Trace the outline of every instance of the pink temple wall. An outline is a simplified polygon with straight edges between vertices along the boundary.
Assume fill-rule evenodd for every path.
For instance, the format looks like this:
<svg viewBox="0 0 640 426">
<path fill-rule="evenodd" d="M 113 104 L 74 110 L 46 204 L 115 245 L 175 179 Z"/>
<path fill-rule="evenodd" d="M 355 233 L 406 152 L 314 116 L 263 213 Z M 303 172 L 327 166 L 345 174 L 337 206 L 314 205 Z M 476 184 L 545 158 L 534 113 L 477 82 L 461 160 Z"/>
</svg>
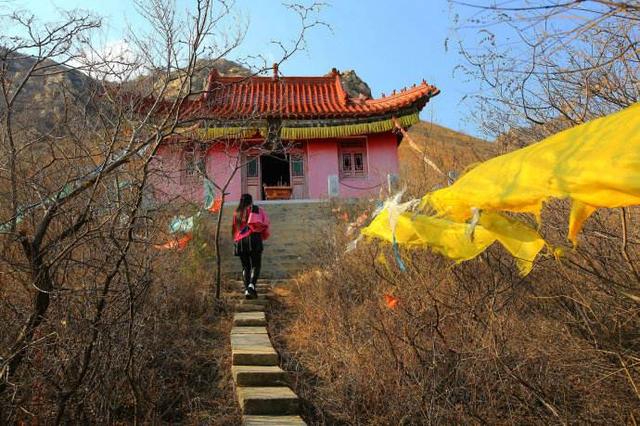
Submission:
<svg viewBox="0 0 640 426">
<path fill-rule="evenodd" d="M 155 199 L 161 202 L 167 202 L 171 201 L 201 203 L 203 199 L 203 188 L 201 178 L 185 178 L 182 146 L 168 144 L 160 147 L 152 164 L 150 182 L 153 188 Z M 223 185 L 231 175 L 235 166 L 237 154 L 237 150 L 231 150 L 227 152 L 211 147 L 206 154 L 206 164 L 207 174 L 218 184 Z M 239 169 L 232 178 L 227 190 L 229 200 L 239 200 L 241 193 L 241 173 Z"/>
<path fill-rule="evenodd" d="M 339 187 L 339 198 L 355 198 L 376 195 L 387 185 L 387 174 L 398 174 L 397 138 L 390 132 L 369 135 L 366 137 L 367 153 L 367 176 L 341 179 Z M 168 144 L 160 147 L 152 165 L 152 173 L 150 179 L 156 200 L 162 202 L 177 201 L 199 203 L 203 200 L 203 191 L 201 178 L 185 178 L 182 145 Z M 312 139 L 307 142 L 307 174 L 308 198 L 313 199 L 328 199 L 328 176 L 339 175 L 338 139 Z M 226 181 L 231 174 L 236 162 L 237 150 L 226 152 L 212 146 L 206 153 L 206 162 L 207 172 L 217 184 Z M 240 170 L 238 170 L 232 179 L 227 191 L 229 194 L 227 199 L 233 201 L 239 199 L 242 191 Z"/>
<path fill-rule="evenodd" d="M 377 195 L 382 187 L 386 186 L 388 174 L 398 174 L 397 139 L 391 132 L 367 135 L 367 164 L 368 170 L 367 177 L 361 177 L 345 178 L 340 180 L 339 193 L 339 198 L 354 198 Z M 322 139 L 320 140 L 310 140 L 307 147 L 308 163 L 308 185 L 310 198 L 328 198 L 328 175 L 339 175 L 338 139 Z"/>
<path fill-rule="evenodd" d="M 338 175 L 338 158 L 337 141 L 334 139 L 323 139 L 319 140 L 309 140 L 307 143 L 307 162 L 308 166 L 307 181 L 309 198 L 314 199 L 328 198 L 328 175 Z"/>
<path fill-rule="evenodd" d="M 207 172 L 217 184 L 223 185 L 229 178 L 238 164 L 238 149 L 233 149 L 228 152 L 225 152 L 219 149 L 211 148 L 207 154 Z M 233 176 L 226 191 L 227 193 L 226 199 L 234 201 L 239 200 L 242 193 L 241 182 L 242 170 L 237 170 Z"/>
</svg>

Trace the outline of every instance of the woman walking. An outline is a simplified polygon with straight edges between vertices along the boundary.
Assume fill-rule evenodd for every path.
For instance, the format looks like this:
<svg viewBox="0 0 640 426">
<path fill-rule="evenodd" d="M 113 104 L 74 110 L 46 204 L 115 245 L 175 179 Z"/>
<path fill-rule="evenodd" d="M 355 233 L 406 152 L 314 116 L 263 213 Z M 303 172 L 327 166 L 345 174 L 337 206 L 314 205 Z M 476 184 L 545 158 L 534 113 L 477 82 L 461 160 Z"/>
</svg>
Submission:
<svg viewBox="0 0 640 426">
<path fill-rule="evenodd" d="M 242 268 L 242 275 L 245 289 L 244 293 L 246 298 L 257 298 L 257 281 L 259 277 L 261 266 L 261 260 L 263 248 L 263 241 L 269 237 L 269 219 L 265 211 L 258 206 L 253 205 L 251 194 L 243 194 L 233 217 L 232 231 L 234 242 L 234 254 L 240 257 Z"/>
</svg>

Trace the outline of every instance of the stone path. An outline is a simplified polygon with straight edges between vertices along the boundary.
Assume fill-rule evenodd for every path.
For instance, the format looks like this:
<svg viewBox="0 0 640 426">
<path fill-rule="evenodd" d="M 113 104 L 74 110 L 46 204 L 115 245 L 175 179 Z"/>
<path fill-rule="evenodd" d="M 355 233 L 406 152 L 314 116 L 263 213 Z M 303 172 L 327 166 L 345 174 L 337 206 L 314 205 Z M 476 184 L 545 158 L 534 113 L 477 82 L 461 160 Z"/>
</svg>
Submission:
<svg viewBox="0 0 640 426">
<path fill-rule="evenodd" d="M 266 284 L 259 284 L 259 298 L 252 300 L 240 299 L 236 306 L 236 312 L 234 316 L 234 326 L 231 333 L 232 371 L 238 401 L 243 414 L 243 424 L 247 426 L 270 425 L 292 426 L 307 425 L 299 415 L 300 405 L 297 395 L 289 387 L 287 374 L 279 366 L 278 354 L 273 347 L 268 335 L 264 310 L 268 299 L 270 286 Z M 240 295 L 242 286 L 241 282 L 236 282 L 237 294 Z"/>
</svg>

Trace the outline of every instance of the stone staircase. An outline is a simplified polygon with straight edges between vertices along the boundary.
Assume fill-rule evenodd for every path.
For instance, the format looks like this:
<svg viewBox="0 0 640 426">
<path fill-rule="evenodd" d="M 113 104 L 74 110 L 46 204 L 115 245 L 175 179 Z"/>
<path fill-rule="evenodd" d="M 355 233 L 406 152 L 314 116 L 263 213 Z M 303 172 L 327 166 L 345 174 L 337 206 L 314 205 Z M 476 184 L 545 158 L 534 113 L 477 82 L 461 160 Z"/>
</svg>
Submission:
<svg viewBox="0 0 640 426">
<path fill-rule="evenodd" d="M 314 249 L 317 245 L 318 238 L 322 238 L 322 233 L 332 223 L 331 206 L 328 201 L 300 201 L 292 200 L 278 202 L 274 201 L 258 202 L 257 204 L 264 208 L 271 220 L 271 236 L 264 244 L 264 251 L 262 265 L 262 276 L 266 278 L 289 278 L 314 263 L 315 254 Z M 235 205 L 229 205 L 224 212 L 222 227 L 222 234 L 223 238 L 221 250 L 225 255 L 223 259 L 223 270 L 225 275 L 239 279 L 240 269 L 239 260 L 232 253 L 232 243 L 229 238 L 226 230 L 230 229 L 233 212 Z"/>
<path fill-rule="evenodd" d="M 243 416 L 243 424 L 247 426 L 270 425 L 297 426 L 306 424 L 299 415 L 300 405 L 297 395 L 289 387 L 287 373 L 280 368 L 278 355 L 271 343 L 266 326 L 265 307 L 268 300 L 270 285 L 262 281 L 258 287 L 259 298 L 252 300 L 238 299 L 234 321 L 234 326 L 231 332 L 232 372 L 237 397 Z M 242 293 L 242 282 L 234 282 L 237 289 L 236 298 Z"/>
</svg>

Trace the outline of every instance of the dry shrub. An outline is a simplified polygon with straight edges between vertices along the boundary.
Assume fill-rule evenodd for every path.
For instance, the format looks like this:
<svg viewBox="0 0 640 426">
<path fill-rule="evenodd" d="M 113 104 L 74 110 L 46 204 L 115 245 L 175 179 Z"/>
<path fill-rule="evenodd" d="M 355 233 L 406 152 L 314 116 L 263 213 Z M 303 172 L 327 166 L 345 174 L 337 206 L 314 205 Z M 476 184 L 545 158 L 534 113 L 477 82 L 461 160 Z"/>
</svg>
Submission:
<svg viewBox="0 0 640 426">
<path fill-rule="evenodd" d="M 101 279 L 99 260 L 112 256 L 108 245 L 95 240 L 90 254 L 86 253 L 87 264 L 77 268 L 72 265 L 61 268 L 68 286 L 53 292 L 54 299 L 25 359 L 0 402 L 0 423 L 78 423 L 95 424 L 140 422 L 144 423 L 239 424 L 240 418 L 230 375 L 230 351 L 228 337 L 232 324 L 232 308 L 225 302 L 211 299 L 210 253 L 207 249 L 207 227 L 197 228 L 192 244 L 183 251 L 159 251 L 146 244 L 138 245 L 129 256 L 126 270 L 133 276 L 129 282 L 122 278 L 115 281 L 106 296 L 104 313 L 98 325 L 92 324 L 100 287 L 92 281 Z M 2 281 L 0 288 L 0 343 L 4 348 L 14 339 L 33 304 L 31 287 L 21 283 L 15 269 L 0 269 Z M 90 344 L 94 347 L 83 374 L 81 364 Z M 77 383 L 81 373 L 81 383 L 67 401 L 65 391 Z M 166 224 L 169 211 L 155 215 L 158 224 Z M 148 235 L 151 241 L 163 241 L 167 236 L 156 230 L 156 235 Z M 60 417 L 61 400 L 66 408 Z M 94 328 L 98 333 L 93 341 Z"/>
<path fill-rule="evenodd" d="M 271 315 L 276 320 L 272 331 L 284 355 L 286 367 L 295 374 L 295 389 L 304 397 L 307 417 L 316 424 L 365 424 L 498 423 L 521 424 L 564 423 L 635 423 L 640 417 L 640 316 L 640 282 L 636 274 L 640 249 L 638 210 L 627 211 L 626 255 L 622 253 L 619 211 L 602 211 L 589 221 L 577 250 L 567 249 L 565 256 L 558 261 L 550 254 L 544 255 L 527 278 L 518 277 L 513 260 L 497 245 L 475 260 L 457 265 L 425 250 L 403 251 L 407 272 L 399 271 L 389 247 L 374 241 L 360 246 L 356 252 L 336 257 L 345 246 L 344 225 L 337 224 L 333 238 L 325 239 L 327 258 L 320 269 L 302 276 L 291 290 L 293 294 L 272 308 Z M 546 226 L 541 229 L 550 242 L 564 242 L 567 206 L 560 202 L 550 204 L 543 215 Z M 400 300 L 394 309 L 385 305 L 384 294 L 390 294 Z"/>
</svg>

